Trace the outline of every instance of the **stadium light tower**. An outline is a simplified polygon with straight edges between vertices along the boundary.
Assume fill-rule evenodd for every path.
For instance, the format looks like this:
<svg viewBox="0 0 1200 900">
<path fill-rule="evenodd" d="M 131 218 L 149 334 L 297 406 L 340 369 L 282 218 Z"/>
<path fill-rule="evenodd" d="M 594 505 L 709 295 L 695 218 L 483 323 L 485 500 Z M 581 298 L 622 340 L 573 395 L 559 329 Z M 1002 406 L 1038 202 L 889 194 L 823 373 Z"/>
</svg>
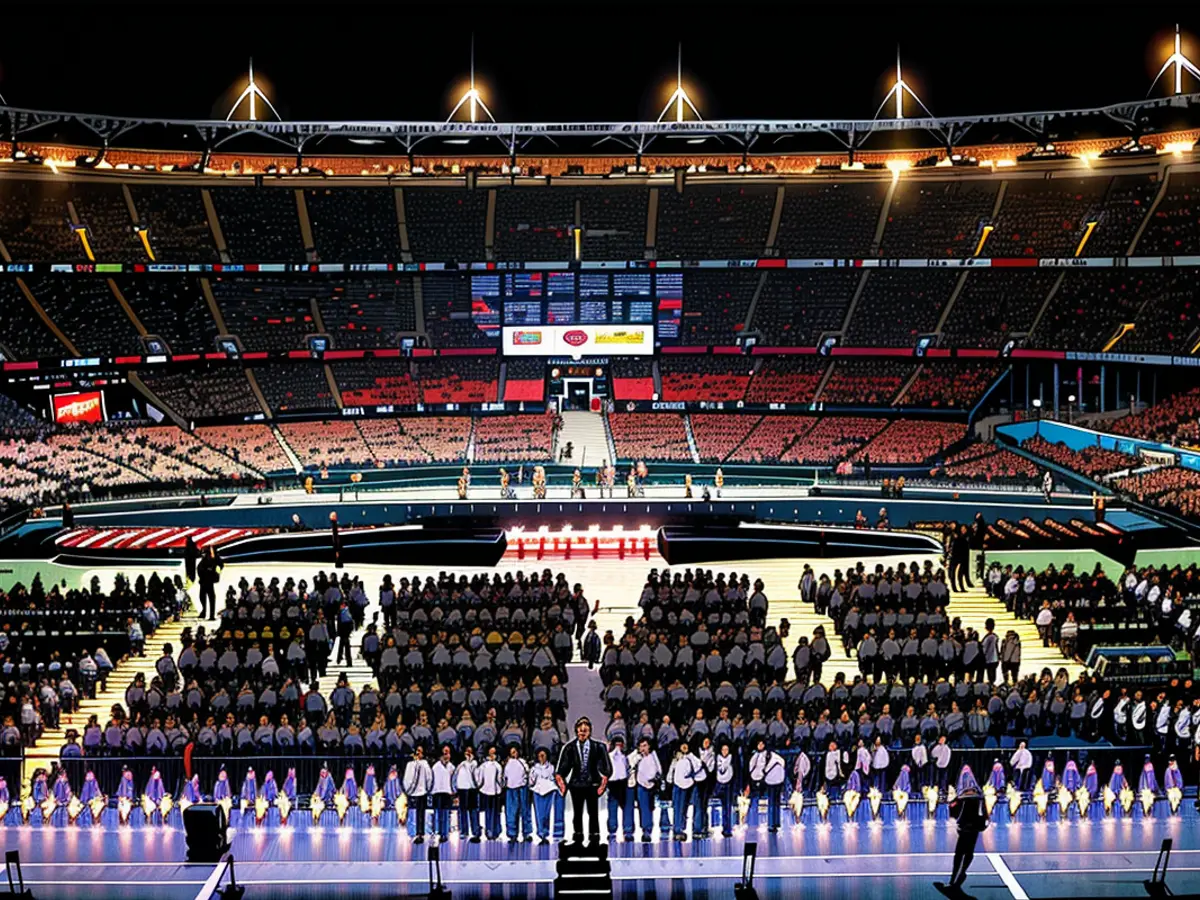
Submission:
<svg viewBox="0 0 1200 900">
<path fill-rule="evenodd" d="M 679 44 L 677 67 L 677 79 L 676 88 L 655 121 L 661 122 L 668 117 L 673 106 L 675 110 L 674 122 L 684 122 L 685 107 L 690 109 L 697 119 L 702 120 L 703 118 L 683 87 L 682 76 L 682 44 Z"/>
<path fill-rule="evenodd" d="M 482 109 L 490 121 L 495 121 L 493 114 L 484 102 L 476 86 L 474 66 L 474 36 L 472 33 L 471 38 L 470 71 L 470 79 L 469 88 L 458 101 L 451 111 L 446 122 L 450 122 L 465 103 L 468 107 L 469 119 L 472 123 L 478 121 L 478 110 Z"/>
<path fill-rule="evenodd" d="M 903 100 L 905 92 L 917 103 L 927 116 L 932 117 L 932 114 L 912 88 L 903 79 L 899 46 L 897 46 L 896 63 L 896 81 L 885 97 L 875 115 L 876 119 L 893 96 L 895 100 L 895 119 L 904 119 L 903 108 Z"/>
<path fill-rule="evenodd" d="M 249 62 L 249 71 L 247 87 L 240 94 L 227 115 L 226 121 L 232 120 L 234 115 L 243 102 L 248 99 L 249 103 L 249 119 L 257 122 L 257 111 L 256 100 L 261 99 L 278 120 L 282 118 L 263 91 L 258 86 L 255 80 L 252 57 Z"/>
<path fill-rule="evenodd" d="M 1174 48 L 1173 52 L 1164 63 L 1152 83 L 1148 95 L 1165 72 L 1173 66 L 1175 71 L 1174 86 L 1174 93 L 1179 94 L 1183 93 L 1182 75 L 1185 70 L 1195 78 L 1200 79 L 1200 70 L 1181 51 L 1181 37 L 1179 25 L 1176 24 L 1174 39 Z"/>
</svg>

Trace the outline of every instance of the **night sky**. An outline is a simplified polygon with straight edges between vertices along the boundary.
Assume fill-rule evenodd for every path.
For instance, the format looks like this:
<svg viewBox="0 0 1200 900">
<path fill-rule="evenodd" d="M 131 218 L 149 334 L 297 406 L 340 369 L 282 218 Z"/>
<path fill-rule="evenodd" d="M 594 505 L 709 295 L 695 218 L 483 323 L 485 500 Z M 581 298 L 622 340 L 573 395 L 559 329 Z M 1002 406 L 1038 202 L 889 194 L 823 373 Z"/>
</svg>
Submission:
<svg viewBox="0 0 1200 900">
<path fill-rule="evenodd" d="M 178 5 L 204 15 L 163 14 L 170 4 L 108 4 L 103 9 L 54 4 L 46 12 L 7 10 L 0 34 L 0 93 L 13 106 L 154 117 L 223 117 L 251 54 L 277 108 L 289 119 L 444 119 L 467 76 L 470 31 L 476 34 L 476 66 L 488 102 L 499 120 L 585 120 L 654 118 L 669 92 L 678 42 L 683 44 L 685 78 L 705 118 L 871 118 L 889 86 L 899 42 L 907 77 L 936 116 L 1092 106 L 1144 97 L 1168 47 L 1175 21 L 1193 35 L 1200 63 L 1200 11 L 1187 5 L 1044 2 L 1033 4 L 911 4 L 823 3 L 811 14 L 799 2 L 777 7 L 762 3 L 705 5 L 595 4 L 591 16 L 566 15 L 564 4 L 498 4 L 472 12 L 468 5 L 446 5 L 438 16 L 404 12 L 404 4 L 302 3 Z M 1184 89 L 1200 90 L 1187 78 Z"/>
</svg>

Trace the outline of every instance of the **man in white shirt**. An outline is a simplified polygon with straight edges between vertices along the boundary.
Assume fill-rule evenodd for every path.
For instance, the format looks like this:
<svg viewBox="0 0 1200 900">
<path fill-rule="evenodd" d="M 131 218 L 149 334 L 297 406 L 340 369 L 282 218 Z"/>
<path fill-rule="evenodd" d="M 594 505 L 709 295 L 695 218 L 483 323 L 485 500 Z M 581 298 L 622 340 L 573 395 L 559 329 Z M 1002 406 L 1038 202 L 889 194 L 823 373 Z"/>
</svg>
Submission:
<svg viewBox="0 0 1200 900">
<path fill-rule="evenodd" d="M 558 807 L 555 823 L 557 837 L 561 838 L 563 831 L 563 799 L 558 789 L 555 777 L 555 767 L 549 760 L 547 752 L 544 748 L 537 750 L 536 760 L 530 771 L 530 788 L 534 809 L 535 823 L 540 843 L 549 843 L 551 831 L 551 813 Z"/>
<path fill-rule="evenodd" d="M 1032 779 L 1032 771 L 1033 761 L 1031 752 L 1027 748 L 1026 742 L 1022 741 L 1010 759 L 1010 764 L 1012 771 L 1011 779 L 1018 789 L 1023 792 L 1029 789 Z"/>
<path fill-rule="evenodd" d="M 658 757 L 651 748 L 649 740 L 643 737 L 638 744 L 637 750 L 627 760 L 630 772 L 630 780 L 636 793 L 637 805 L 642 834 L 642 842 L 646 843 L 651 842 L 654 828 L 654 819 L 655 795 L 663 779 L 663 771 Z"/>
<path fill-rule="evenodd" d="M 501 832 L 501 811 L 504 794 L 504 780 L 502 767 L 498 759 L 497 748 L 493 745 L 488 747 L 487 757 L 479 766 L 476 772 L 476 784 L 479 791 L 480 805 L 484 815 L 484 829 L 489 840 L 497 840 Z"/>
<path fill-rule="evenodd" d="M 432 772 L 428 762 L 424 757 L 424 748 L 417 744 L 413 759 L 406 765 L 403 780 L 404 791 L 408 798 L 408 805 L 412 812 L 410 834 L 415 834 L 413 842 L 417 844 L 423 843 L 426 829 L 426 816 L 432 779 Z"/>
<path fill-rule="evenodd" d="M 434 815 L 434 828 L 440 843 L 448 841 L 451 811 L 455 790 L 455 767 L 452 757 L 451 747 L 447 744 L 442 747 L 441 757 L 433 764 L 431 772 L 431 793 Z"/>
<path fill-rule="evenodd" d="M 481 830 L 479 812 L 479 793 L 477 783 L 478 763 L 471 745 L 467 744 L 464 749 L 464 758 L 455 771 L 455 788 L 458 796 L 459 810 L 459 832 L 462 837 L 470 836 L 470 843 L 480 843 Z"/>
<path fill-rule="evenodd" d="M 757 743 L 757 747 L 750 760 L 748 773 L 750 784 L 746 789 L 746 795 L 753 797 L 747 823 L 752 826 L 757 824 L 760 800 L 766 800 L 769 830 L 772 834 L 778 831 L 781 823 L 782 791 L 786 775 L 786 766 L 781 756 L 777 753 L 767 749 L 765 741 L 760 739 Z"/>
<path fill-rule="evenodd" d="M 947 794 L 950 761 L 951 757 L 951 749 L 947 743 L 945 735 L 941 735 L 931 752 L 934 763 L 939 791 L 943 794 Z"/>
<path fill-rule="evenodd" d="M 620 830 L 626 841 L 632 841 L 634 834 L 633 807 L 633 793 L 629 786 L 630 766 L 624 750 L 624 738 L 617 733 L 611 741 L 609 753 L 612 772 L 607 786 L 608 802 L 607 828 L 609 840 L 614 840 Z"/>
<path fill-rule="evenodd" d="M 510 843 L 521 841 L 528 842 L 533 841 L 531 809 L 529 795 L 529 780 L 530 772 L 528 764 L 520 758 L 518 746 L 509 747 L 509 757 L 504 764 L 503 777 L 505 792 L 505 815 L 507 835 Z"/>
<path fill-rule="evenodd" d="M 667 774 L 667 782 L 672 786 L 672 813 L 674 829 L 674 841 L 684 841 L 687 837 L 687 822 L 688 808 L 692 803 L 697 774 L 702 768 L 699 759 L 689 751 L 689 746 L 686 741 L 681 743 Z M 700 824 L 695 821 L 694 828 Z"/>
<path fill-rule="evenodd" d="M 913 788 L 918 791 L 930 783 L 928 767 L 929 760 L 928 751 L 919 732 L 918 733 L 913 736 L 914 745 L 910 753 L 912 761 L 911 766 Z"/>
</svg>

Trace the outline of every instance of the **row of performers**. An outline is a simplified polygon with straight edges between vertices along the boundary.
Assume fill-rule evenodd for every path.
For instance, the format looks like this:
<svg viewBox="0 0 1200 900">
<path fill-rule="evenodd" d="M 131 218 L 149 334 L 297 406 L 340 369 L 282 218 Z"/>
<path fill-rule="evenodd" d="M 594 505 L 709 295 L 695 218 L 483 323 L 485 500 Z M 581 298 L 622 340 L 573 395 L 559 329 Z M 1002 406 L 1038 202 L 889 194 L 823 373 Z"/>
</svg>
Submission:
<svg viewBox="0 0 1200 900">
<path fill-rule="evenodd" d="M 210 793 L 203 792 L 198 774 L 186 782 L 177 799 L 165 789 L 160 772 L 153 768 L 139 795 L 131 771 L 124 769 L 114 798 L 105 796 L 91 770 L 77 794 L 63 769 L 53 781 L 40 770 L 28 795 L 14 805 L 4 779 L 0 777 L 0 824 L 99 825 L 104 824 L 181 825 L 182 810 L 196 803 L 213 802 L 224 807 L 233 824 L 284 825 L 296 814 L 315 825 L 404 825 L 419 842 L 427 832 L 447 838 L 454 809 L 462 837 L 519 840 L 563 835 L 564 801 L 556 789 L 553 766 L 543 759 L 532 767 L 514 756 L 492 778 L 460 780 L 461 768 L 436 775 L 433 767 L 407 768 L 403 779 L 394 764 L 380 785 L 373 766 L 367 766 L 361 788 L 353 768 L 347 768 L 340 788 L 328 768 L 321 769 L 317 784 L 304 805 L 298 797 L 295 770 L 290 768 L 281 786 L 269 770 L 261 783 L 251 768 L 236 795 L 223 768 Z M 1171 756 L 1161 783 L 1148 756 L 1134 791 L 1118 761 L 1107 783 L 1102 785 L 1093 762 L 1083 774 L 1072 759 L 1059 778 L 1050 760 L 1028 795 L 1008 780 L 998 760 L 981 789 L 969 765 L 962 767 L 955 785 L 917 784 L 906 764 L 887 793 L 855 769 L 842 786 L 809 793 L 788 787 L 767 759 L 764 776 L 740 792 L 718 778 L 708 792 L 676 760 L 666 775 L 642 779 L 635 765 L 626 778 L 609 783 L 607 810 L 608 832 L 632 838 L 637 820 L 647 841 L 657 824 L 660 834 L 685 834 L 690 811 L 693 836 L 704 837 L 718 824 L 727 836 L 733 825 L 766 822 L 776 831 L 787 808 L 794 823 L 800 823 L 806 810 L 821 822 L 840 804 L 846 820 L 855 820 L 861 807 L 869 810 L 869 818 L 880 818 L 887 800 L 896 820 L 906 818 L 909 804 L 924 806 L 929 818 L 969 787 L 980 789 L 988 816 L 1016 821 L 1023 805 L 1040 819 L 1096 818 L 1153 814 L 1155 803 L 1165 799 L 1171 814 L 1177 814 L 1183 797 L 1183 777 L 1175 758 Z"/>
</svg>

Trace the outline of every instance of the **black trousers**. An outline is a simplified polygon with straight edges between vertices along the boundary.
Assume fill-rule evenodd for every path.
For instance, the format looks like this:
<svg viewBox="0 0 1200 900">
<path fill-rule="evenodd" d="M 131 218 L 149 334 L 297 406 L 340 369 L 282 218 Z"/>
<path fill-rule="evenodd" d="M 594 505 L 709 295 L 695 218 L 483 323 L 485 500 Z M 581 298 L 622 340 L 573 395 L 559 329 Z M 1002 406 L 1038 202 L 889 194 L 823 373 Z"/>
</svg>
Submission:
<svg viewBox="0 0 1200 900">
<path fill-rule="evenodd" d="M 958 836 L 955 848 L 953 862 L 953 869 L 950 884 L 956 887 L 961 886 L 965 881 L 969 867 L 974 859 L 979 833 L 967 830 L 960 830 Z"/>
<path fill-rule="evenodd" d="M 216 614 L 215 584 L 211 583 L 201 582 L 199 596 L 201 607 L 201 612 L 200 614 L 202 618 L 215 618 Z"/>
<path fill-rule="evenodd" d="M 587 835 L 591 841 L 598 842 L 600 834 L 600 824 L 598 812 L 598 799 L 597 786 L 572 786 L 568 788 L 572 809 L 572 840 L 577 843 L 583 842 L 584 832 L 584 815 L 588 816 L 588 826 Z"/>
</svg>

